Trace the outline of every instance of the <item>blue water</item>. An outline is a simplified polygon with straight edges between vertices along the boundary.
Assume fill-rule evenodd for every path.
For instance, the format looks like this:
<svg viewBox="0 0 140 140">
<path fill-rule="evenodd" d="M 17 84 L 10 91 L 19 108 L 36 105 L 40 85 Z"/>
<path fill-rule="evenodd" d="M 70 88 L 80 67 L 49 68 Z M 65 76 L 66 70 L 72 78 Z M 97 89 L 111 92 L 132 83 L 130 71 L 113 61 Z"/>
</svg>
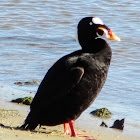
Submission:
<svg viewBox="0 0 140 140">
<path fill-rule="evenodd" d="M 136 126 L 140 129 L 140 62 L 140 30 L 139 26 L 140 20 L 140 1 L 124 0 L 123 1 L 117 0 L 105 0 L 101 1 L 91 0 L 84 1 L 76 0 L 77 1 L 69 0 L 45 0 L 47 1 L 41 0 L 38 1 L 34 0 L 29 0 L 27 3 L 23 0 L 2 0 L 0 6 L 0 85 L 14 90 L 9 90 L 4 93 L 0 92 L 0 99 L 8 100 L 17 96 L 21 97 L 23 92 L 27 91 L 31 91 L 33 97 L 38 86 L 20 86 L 14 85 L 15 82 L 22 81 L 41 80 L 47 71 L 57 59 L 73 51 L 80 49 L 80 47 L 75 39 L 76 26 L 80 19 L 86 16 L 99 16 L 107 26 L 115 32 L 117 36 L 121 37 L 122 42 L 108 41 L 113 51 L 113 55 L 107 81 L 103 89 L 91 107 L 87 109 L 87 113 L 98 108 L 105 107 L 109 108 L 113 113 L 113 117 L 119 119 L 126 118 L 127 123 Z M 16 92 L 11 96 L 14 91 Z"/>
</svg>

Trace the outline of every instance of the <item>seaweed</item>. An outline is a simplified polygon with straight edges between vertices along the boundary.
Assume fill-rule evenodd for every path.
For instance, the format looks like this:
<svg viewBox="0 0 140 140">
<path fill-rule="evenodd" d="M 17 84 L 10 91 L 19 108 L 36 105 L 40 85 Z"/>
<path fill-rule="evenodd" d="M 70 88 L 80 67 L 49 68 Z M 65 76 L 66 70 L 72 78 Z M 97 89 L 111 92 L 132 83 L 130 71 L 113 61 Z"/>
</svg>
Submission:
<svg viewBox="0 0 140 140">
<path fill-rule="evenodd" d="M 17 82 L 13 83 L 16 85 L 21 85 L 19 86 L 26 85 L 38 85 L 39 81 L 35 80 L 31 81 L 19 82 L 21 81 Z"/>
<path fill-rule="evenodd" d="M 98 117 L 106 119 L 109 118 L 111 118 L 112 114 L 107 108 L 103 108 L 95 110 L 90 113 L 91 114 Z"/>
<path fill-rule="evenodd" d="M 21 103 L 21 104 L 30 105 L 33 99 L 32 97 L 25 97 L 23 98 L 19 98 L 12 100 L 12 102 Z"/>
</svg>

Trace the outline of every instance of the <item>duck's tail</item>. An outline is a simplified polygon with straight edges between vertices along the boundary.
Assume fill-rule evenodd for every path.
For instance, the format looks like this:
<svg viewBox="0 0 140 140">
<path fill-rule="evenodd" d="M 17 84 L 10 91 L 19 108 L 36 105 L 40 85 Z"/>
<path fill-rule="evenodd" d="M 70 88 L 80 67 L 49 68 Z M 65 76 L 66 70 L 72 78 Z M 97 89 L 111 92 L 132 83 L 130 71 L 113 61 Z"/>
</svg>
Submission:
<svg viewBox="0 0 140 140">
<path fill-rule="evenodd" d="M 31 113 L 33 112 L 30 112 L 27 117 L 23 125 L 19 127 L 19 129 L 30 130 L 32 131 L 33 130 L 38 126 L 38 124 L 35 118 L 37 118 Z M 32 117 L 33 116 L 35 117 Z"/>
</svg>

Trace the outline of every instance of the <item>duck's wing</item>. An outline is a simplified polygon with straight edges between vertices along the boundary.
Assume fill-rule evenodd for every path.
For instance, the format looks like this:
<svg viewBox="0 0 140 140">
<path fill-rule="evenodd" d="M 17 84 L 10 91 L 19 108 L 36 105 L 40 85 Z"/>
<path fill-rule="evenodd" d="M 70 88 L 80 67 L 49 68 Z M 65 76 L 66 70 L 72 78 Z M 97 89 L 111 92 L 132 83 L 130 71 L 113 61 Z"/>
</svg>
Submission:
<svg viewBox="0 0 140 140">
<path fill-rule="evenodd" d="M 76 66 L 70 67 L 66 65 L 65 64 L 63 61 L 58 62 L 53 65 L 47 73 L 41 83 L 35 96 L 33 101 L 31 105 L 31 109 L 38 106 L 43 105 L 47 105 L 51 104 L 56 100 L 57 100 L 63 96 L 67 96 L 67 94 L 69 94 L 71 89 L 75 87 L 78 84 L 82 77 L 84 73 L 84 68 L 82 67 Z"/>
</svg>

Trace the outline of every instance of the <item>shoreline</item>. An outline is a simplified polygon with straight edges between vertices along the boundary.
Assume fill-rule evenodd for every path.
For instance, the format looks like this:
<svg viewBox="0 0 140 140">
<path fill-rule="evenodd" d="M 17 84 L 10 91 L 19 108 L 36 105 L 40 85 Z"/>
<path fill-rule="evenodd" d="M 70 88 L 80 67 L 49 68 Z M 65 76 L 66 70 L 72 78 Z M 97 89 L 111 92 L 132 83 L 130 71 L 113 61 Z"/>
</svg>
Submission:
<svg viewBox="0 0 140 140">
<path fill-rule="evenodd" d="M 44 139 L 55 140 L 55 139 L 59 140 L 63 139 L 61 140 L 76 139 L 72 137 L 63 135 L 63 125 L 53 126 L 54 127 L 43 126 L 39 129 L 40 128 L 36 128 L 35 131 L 26 131 L 14 129 L 18 126 L 21 126 L 23 123 L 29 111 L 29 106 L 16 104 L 16 103 L 7 102 L 2 100 L 0 100 L 0 109 L 9 109 L 18 110 L 19 112 L 19 116 L 9 117 L 1 117 L 0 115 L 0 123 L 4 125 L 5 126 L 0 126 L 0 139 L 9 140 L 20 140 L 24 139 L 31 140 Z M 98 126 L 98 123 L 96 119 L 95 120 L 95 126 L 91 128 L 89 124 L 86 123 L 90 123 L 89 121 L 87 122 L 83 119 L 82 114 L 81 117 L 76 120 L 76 122 L 75 126 L 77 131 L 80 132 L 87 133 L 85 134 L 90 134 L 92 138 L 99 140 L 139 140 L 140 138 L 140 137 L 135 136 L 128 133 L 128 134 L 121 131 L 107 128 L 105 128 Z M 85 140 L 87 138 L 75 138 L 77 139 Z"/>
</svg>

